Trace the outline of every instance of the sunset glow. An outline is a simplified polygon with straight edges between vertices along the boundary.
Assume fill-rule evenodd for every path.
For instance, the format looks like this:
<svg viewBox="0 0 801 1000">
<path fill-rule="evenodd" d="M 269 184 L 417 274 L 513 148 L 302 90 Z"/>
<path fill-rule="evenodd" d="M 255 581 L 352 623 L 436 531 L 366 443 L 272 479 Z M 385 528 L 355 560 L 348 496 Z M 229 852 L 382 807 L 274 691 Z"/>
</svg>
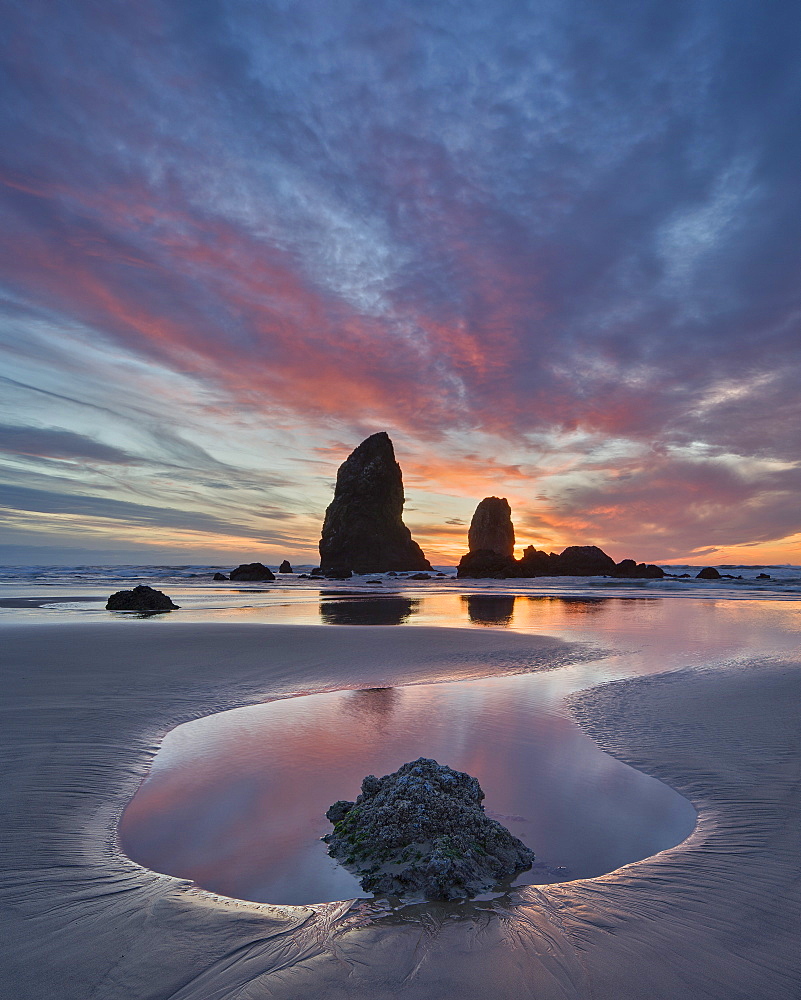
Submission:
<svg viewBox="0 0 801 1000">
<path fill-rule="evenodd" d="M 519 545 L 558 550 L 570 544 L 599 544 L 614 557 L 659 562 L 801 562 L 798 250 L 798 60 L 789 56 L 800 13 L 767 9 L 744 25 L 737 6 L 639 4 L 626 12 L 576 3 L 500 4 L 248 4 L 51 5 L 11 3 L 7 16 L 0 206 L 4 249 L 0 271 L 0 462 L 0 562 L 92 561 L 124 550 L 132 560 L 233 561 L 247 557 L 312 563 L 337 467 L 364 436 L 387 430 L 405 477 L 408 525 L 434 564 L 453 564 L 466 549 L 467 524 L 478 501 L 489 494 L 509 497 Z"/>
</svg>

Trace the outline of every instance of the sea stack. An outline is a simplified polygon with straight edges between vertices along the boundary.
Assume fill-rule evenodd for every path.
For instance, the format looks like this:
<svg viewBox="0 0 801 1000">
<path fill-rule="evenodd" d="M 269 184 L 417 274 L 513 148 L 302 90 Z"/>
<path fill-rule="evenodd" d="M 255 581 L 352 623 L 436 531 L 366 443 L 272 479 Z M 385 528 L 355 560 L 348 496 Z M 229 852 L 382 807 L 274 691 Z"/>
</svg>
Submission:
<svg viewBox="0 0 801 1000">
<path fill-rule="evenodd" d="M 414 570 L 430 570 L 431 566 L 402 519 L 404 496 L 401 469 L 396 461 L 392 443 L 385 431 L 370 436 L 357 447 L 338 470 L 334 498 L 326 511 L 320 544 L 321 570 L 325 574 L 349 569 L 360 574 L 378 572 Z"/>
<path fill-rule="evenodd" d="M 474 513 L 468 533 L 469 552 L 460 560 L 456 576 L 465 577 L 484 578 L 488 577 L 503 578 L 518 575 L 516 562 L 513 555 L 515 539 L 510 506 L 506 498 L 486 497 L 478 505 Z"/>
<path fill-rule="evenodd" d="M 485 497 L 478 505 L 473 515 L 468 534 L 469 551 L 488 550 L 503 556 L 513 556 L 515 539 L 510 506 L 506 498 Z"/>
</svg>

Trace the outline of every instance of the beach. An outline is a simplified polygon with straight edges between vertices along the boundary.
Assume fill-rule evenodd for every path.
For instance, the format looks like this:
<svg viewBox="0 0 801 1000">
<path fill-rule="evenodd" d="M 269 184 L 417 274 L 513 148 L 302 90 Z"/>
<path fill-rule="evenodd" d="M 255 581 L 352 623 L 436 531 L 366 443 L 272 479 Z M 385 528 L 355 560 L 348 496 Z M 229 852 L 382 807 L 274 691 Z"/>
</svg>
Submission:
<svg viewBox="0 0 801 1000">
<path fill-rule="evenodd" d="M 703 997 L 796 998 L 801 982 L 796 943 L 801 932 L 799 755 L 801 678 L 797 654 L 741 657 L 710 651 L 709 663 L 589 686 L 570 697 L 569 710 L 600 747 L 684 794 L 698 810 L 698 826 L 684 843 L 601 877 L 523 889 L 517 898 L 486 906 L 427 903 L 415 914 L 391 914 L 364 900 L 297 906 L 254 904 L 213 895 L 181 880 L 149 871 L 128 860 L 117 846 L 117 824 L 167 732 L 182 723 L 231 708 L 321 691 L 382 687 L 566 669 L 602 658 L 600 646 L 501 628 L 182 622 L 177 614 L 169 620 L 11 622 L 2 626 L 4 703 L 0 747 L 5 773 L 0 802 L 4 819 L 3 997 L 196 999 L 273 997 L 509 997 L 566 998 Z"/>
</svg>

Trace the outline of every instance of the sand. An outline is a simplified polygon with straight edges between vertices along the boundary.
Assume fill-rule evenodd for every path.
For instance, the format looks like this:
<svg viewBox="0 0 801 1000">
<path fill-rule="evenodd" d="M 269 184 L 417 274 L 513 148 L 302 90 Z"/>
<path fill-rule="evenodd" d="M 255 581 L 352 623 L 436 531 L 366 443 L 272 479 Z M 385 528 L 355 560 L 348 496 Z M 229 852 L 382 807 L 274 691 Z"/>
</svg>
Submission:
<svg viewBox="0 0 801 1000">
<path fill-rule="evenodd" d="M 491 910 L 430 905 L 418 919 L 374 919 L 365 903 L 273 908 L 220 899 L 180 881 L 143 870 L 121 855 L 115 843 L 116 824 L 165 732 L 182 722 L 223 709 L 303 692 L 405 683 L 552 668 L 588 654 L 563 642 L 505 632 L 426 628 L 162 624 L 152 619 L 85 625 L 8 626 L 2 629 L 3 710 L 0 749 L 4 775 L 0 795 L 4 823 L 0 929 L 3 998 L 113 998 L 167 1000 L 360 997 L 461 998 L 763 998 L 795 1000 L 801 992 L 801 885 L 801 793 L 798 789 L 801 677 L 797 664 L 764 663 L 733 669 L 684 672 L 606 685 L 574 697 L 571 710 L 601 746 L 687 795 L 699 811 L 699 825 L 685 844 L 601 878 L 523 890 L 520 903 Z"/>
</svg>

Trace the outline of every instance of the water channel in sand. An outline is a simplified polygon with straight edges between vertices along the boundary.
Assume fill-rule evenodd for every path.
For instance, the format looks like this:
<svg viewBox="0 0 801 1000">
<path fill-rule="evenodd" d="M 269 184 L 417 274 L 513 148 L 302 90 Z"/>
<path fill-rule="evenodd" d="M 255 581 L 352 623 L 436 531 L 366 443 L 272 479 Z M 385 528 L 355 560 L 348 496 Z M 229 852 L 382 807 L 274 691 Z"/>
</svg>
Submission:
<svg viewBox="0 0 801 1000">
<path fill-rule="evenodd" d="M 204 888 L 237 898 L 274 903 L 321 902 L 364 895 L 355 879 L 329 857 L 319 838 L 331 830 L 324 811 L 336 798 L 355 798 L 365 774 L 386 774 L 422 755 L 477 776 L 486 792 L 485 808 L 536 852 L 539 864 L 516 880 L 517 885 L 596 876 L 679 843 L 691 832 L 696 817 L 691 805 L 670 788 L 600 752 L 566 715 L 562 702 L 569 692 L 609 679 L 769 654 L 798 643 L 799 606 L 749 602 L 535 599 L 501 595 L 454 595 L 416 600 L 401 596 L 372 599 L 332 595 L 313 610 L 325 624 L 400 624 L 419 618 L 427 623 L 514 626 L 605 646 L 613 655 L 549 672 L 460 682 L 313 695 L 221 713 L 177 728 L 165 738 L 148 777 L 125 811 L 120 827 L 120 843 L 129 857 L 154 870 L 191 879 Z"/>
</svg>

